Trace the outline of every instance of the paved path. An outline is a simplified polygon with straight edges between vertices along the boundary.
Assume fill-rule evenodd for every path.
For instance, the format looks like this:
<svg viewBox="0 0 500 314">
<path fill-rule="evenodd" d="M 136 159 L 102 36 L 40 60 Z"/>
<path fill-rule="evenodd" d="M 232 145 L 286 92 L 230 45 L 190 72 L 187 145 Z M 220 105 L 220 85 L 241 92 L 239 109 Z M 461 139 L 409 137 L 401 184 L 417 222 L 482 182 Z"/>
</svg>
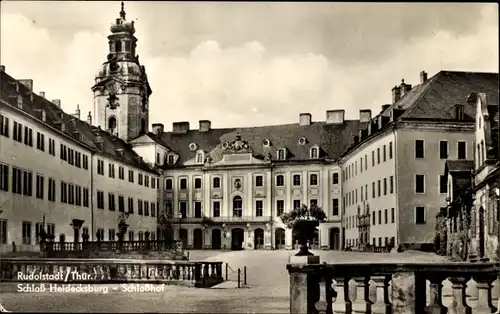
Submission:
<svg viewBox="0 0 500 314">
<path fill-rule="evenodd" d="M 0 301 L 7 310 L 14 311 L 49 312 L 113 312 L 117 313 L 132 312 L 156 312 L 171 313 L 175 312 L 206 313 L 289 313 L 289 283 L 288 274 L 285 266 L 289 257 L 295 251 L 234 251 L 230 252 L 204 251 L 191 251 L 191 260 L 216 260 L 227 262 L 233 270 L 247 266 L 248 288 L 236 289 L 234 281 L 211 289 L 199 289 L 174 286 L 164 286 L 164 292 L 130 293 L 109 290 L 107 294 L 49 293 L 17 293 L 13 284 L 0 284 Z M 424 253 L 402 253 L 392 254 L 345 252 L 318 251 L 314 254 L 321 256 L 321 262 L 349 262 L 356 263 L 360 261 L 369 262 L 427 262 L 444 261 L 441 257 Z M 228 279 L 236 281 L 236 274 L 231 274 Z"/>
</svg>

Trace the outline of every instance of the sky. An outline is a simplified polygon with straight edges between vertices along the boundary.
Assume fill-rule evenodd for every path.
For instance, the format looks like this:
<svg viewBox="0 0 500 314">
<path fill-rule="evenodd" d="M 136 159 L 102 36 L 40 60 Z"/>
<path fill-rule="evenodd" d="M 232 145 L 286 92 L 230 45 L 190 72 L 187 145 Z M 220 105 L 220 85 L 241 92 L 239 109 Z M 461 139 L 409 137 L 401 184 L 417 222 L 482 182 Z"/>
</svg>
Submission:
<svg viewBox="0 0 500 314">
<path fill-rule="evenodd" d="M 441 70 L 485 72 L 498 72 L 499 63 L 498 20 L 498 5 L 494 3 L 398 3 L 216 2 L 131 2 L 124 2 L 128 20 L 135 20 L 138 56 L 145 66 L 153 93 L 150 98 L 150 123 L 163 123 L 166 130 L 171 130 L 173 121 L 189 121 L 195 130 L 199 120 L 211 120 L 213 128 L 257 126 L 298 122 L 299 113 L 311 112 L 313 121 L 325 121 L 326 110 L 345 109 L 347 119 L 359 119 L 359 109 L 371 109 L 373 117 L 378 114 L 382 105 L 391 102 L 391 89 L 403 80 L 417 86 L 421 70 L 425 70 L 431 77 Z M 93 94 L 90 88 L 108 52 L 109 26 L 119 15 L 120 1 L 11 1 L 1 2 L 0 62 L 15 79 L 34 79 L 34 92 L 45 91 L 47 99 L 61 99 L 63 109 L 71 114 L 79 104 L 83 121 L 93 106 Z"/>
</svg>

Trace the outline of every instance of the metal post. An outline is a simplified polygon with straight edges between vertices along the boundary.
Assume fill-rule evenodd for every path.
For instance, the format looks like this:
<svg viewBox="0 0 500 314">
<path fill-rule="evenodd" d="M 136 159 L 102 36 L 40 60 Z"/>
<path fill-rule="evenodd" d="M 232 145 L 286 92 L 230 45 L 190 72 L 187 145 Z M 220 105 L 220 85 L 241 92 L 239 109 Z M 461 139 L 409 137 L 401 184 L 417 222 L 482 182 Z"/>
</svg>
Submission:
<svg viewBox="0 0 500 314">
<path fill-rule="evenodd" d="M 238 275 L 237 287 L 240 288 L 240 284 L 241 270 L 239 267 L 237 271 Z"/>
<path fill-rule="evenodd" d="M 246 287 L 247 283 L 247 266 L 244 266 L 244 284 Z"/>
<path fill-rule="evenodd" d="M 225 280 L 228 281 L 228 267 L 229 269 L 228 263 L 226 263 L 225 268 Z"/>
</svg>

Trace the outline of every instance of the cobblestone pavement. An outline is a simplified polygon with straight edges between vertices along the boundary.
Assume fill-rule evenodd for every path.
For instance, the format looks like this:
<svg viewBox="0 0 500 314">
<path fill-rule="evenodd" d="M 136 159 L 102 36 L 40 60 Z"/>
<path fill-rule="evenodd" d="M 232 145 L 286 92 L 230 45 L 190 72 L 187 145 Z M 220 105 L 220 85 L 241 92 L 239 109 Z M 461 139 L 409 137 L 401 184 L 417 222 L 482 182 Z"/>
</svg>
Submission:
<svg viewBox="0 0 500 314">
<path fill-rule="evenodd" d="M 189 253 L 192 260 L 217 260 L 226 262 L 230 265 L 230 282 L 211 289 L 200 289 L 166 285 L 163 292 L 153 292 L 131 293 L 110 290 L 108 294 L 48 293 L 21 293 L 15 292 L 15 284 L 0 284 L 0 303 L 9 311 L 64 312 L 155 312 L 228 313 L 289 313 L 289 283 L 288 274 L 285 266 L 289 256 L 294 254 L 294 251 L 235 251 L 231 252 L 203 251 L 193 251 Z M 349 262 L 356 263 L 360 261 L 367 262 L 430 262 L 445 261 L 441 257 L 431 254 L 411 252 L 392 254 L 322 251 L 318 251 L 314 254 L 321 256 L 321 262 Z M 247 274 L 248 288 L 235 289 L 237 276 L 231 270 L 243 269 L 247 265 Z"/>
</svg>

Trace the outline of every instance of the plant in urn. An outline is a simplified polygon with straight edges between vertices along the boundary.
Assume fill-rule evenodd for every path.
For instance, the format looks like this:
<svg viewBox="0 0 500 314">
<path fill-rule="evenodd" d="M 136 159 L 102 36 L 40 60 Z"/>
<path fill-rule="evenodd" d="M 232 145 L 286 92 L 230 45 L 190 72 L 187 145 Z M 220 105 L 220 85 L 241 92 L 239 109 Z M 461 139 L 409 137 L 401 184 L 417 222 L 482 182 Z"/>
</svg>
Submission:
<svg viewBox="0 0 500 314">
<path fill-rule="evenodd" d="M 287 213 L 282 214 L 280 217 L 283 223 L 297 235 L 300 246 L 299 252 L 294 256 L 302 256 L 315 255 L 308 251 L 308 247 L 307 245 L 308 241 L 312 241 L 315 235 L 316 228 L 320 223 L 325 221 L 326 217 L 325 212 L 321 208 L 314 204 L 308 208 L 305 204 Z"/>
</svg>

